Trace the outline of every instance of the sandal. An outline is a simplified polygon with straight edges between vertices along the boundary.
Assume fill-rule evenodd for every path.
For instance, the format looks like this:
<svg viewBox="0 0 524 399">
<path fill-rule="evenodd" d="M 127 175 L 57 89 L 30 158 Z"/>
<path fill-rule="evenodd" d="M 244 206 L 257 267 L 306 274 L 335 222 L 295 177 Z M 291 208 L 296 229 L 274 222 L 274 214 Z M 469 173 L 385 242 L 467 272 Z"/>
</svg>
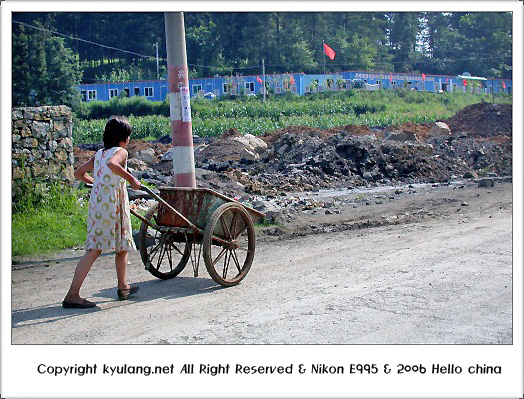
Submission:
<svg viewBox="0 0 524 399">
<path fill-rule="evenodd" d="M 68 302 L 64 300 L 62 303 L 62 307 L 65 308 L 74 308 L 78 309 L 87 308 L 92 308 L 97 306 L 96 304 L 85 299 L 83 299 L 83 302 L 79 303 Z"/>
<path fill-rule="evenodd" d="M 126 300 L 130 297 L 129 296 L 139 291 L 139 286 L 130 286 L 130 288 L 128 289 L 117 289 L 117 293 L 119 301 L 120 300 Z"/>
</svg>

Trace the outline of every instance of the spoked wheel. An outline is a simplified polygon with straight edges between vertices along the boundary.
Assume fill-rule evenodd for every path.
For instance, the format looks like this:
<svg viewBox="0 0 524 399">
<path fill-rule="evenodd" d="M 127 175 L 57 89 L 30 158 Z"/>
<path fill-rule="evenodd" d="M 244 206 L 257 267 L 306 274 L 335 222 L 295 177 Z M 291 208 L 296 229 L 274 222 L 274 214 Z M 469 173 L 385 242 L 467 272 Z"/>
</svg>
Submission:
<svg viewBox="0 0 524 399">
<path fill-rule="evenodd" d="M 214 211 L 204 232 L 203 247 L 203 256 L 206 267 L 213 280 L 219 284 L 226 287 L 238 284 L 247 275 L 252 263 L 255 250 L 255 235 L 253 222 L 249 214 L 242 205 L 235 203 L 227 203 L 222 205 Z"/>
<path fill-rule="evenodd" d="M 157 230 L 150 227 L 144 222 L 142 222 L 139 237 L 139 248 L 142 260 L 147 270 L 156 277 L 162 279 L 170 279 L 175 277 L 185 268 L 191 253 L 191 242 L 178 243 L 174 241 L 174 234 L 168 231 Z M 158 205 L 154 205 L 145 215 L 145 219 L 157 225 Z"/>
</svg>

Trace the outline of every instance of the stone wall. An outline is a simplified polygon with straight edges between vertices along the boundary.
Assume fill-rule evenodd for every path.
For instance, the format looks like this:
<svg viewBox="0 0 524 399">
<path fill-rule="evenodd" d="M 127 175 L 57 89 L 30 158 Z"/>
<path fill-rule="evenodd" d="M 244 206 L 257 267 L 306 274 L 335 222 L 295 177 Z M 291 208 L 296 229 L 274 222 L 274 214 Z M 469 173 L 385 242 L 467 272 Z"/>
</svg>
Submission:
<svg viewBox="0 0 524 399">
<path fill-rule="evenodd" d="M 22 181 L 30 181 L 36 185 L 59 181 L 68 184 L 72 184 L 74 180 L 74 161 L 72 135 L 72 114 L 70 108 L 63 106 L 25 107 L 12 109 L 12 169 L 13 195 Z"/>
</svg>

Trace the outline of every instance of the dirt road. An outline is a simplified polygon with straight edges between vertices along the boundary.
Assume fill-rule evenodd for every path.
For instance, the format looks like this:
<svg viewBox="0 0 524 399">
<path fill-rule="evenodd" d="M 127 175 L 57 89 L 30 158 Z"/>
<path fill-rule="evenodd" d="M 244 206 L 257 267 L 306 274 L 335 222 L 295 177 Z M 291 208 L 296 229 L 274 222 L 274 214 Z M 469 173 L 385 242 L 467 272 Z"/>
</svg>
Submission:
<svg viewBox="0 0 524 399">
<path fill-rule="evenodd" d="M 246 279 L 237 287 L 221 288 L 212 281 L 202 265 L 199 278 L 193 278 L 190 263 L 178 278 L 166 281 L 159 281 L 144 270 L 137 253 L 130 255 L 129 280 L 142 288 L 133 300 L 122 302 L 116 300 L 115 276 L 112 255 L 102 256 L 94 266 L 83 287 L 82 294 L 100 306 L 91 310 L 62 309 L 60 303 L 68 287 L 76 263 L 83 251 L 71 250 L 41 259 L 17 259 L 12 272 L 12 343 L 17 344 L 89 344 L 93 343 L 210 344 L 286 343 L 291 344 L 386 344 L 409 343 L 512 344 L 512 183 L 498 183 L 492 188 L 479 188 L 471 183 L 462 188 L 446 187 L 423 190 L 383 203 L 349 207 L 338 214 L 306 215 L 290 226 L 259 231 L 254 264 Z M 312 225 L 319 226 L 313 235 L 307 227 Z"/>
</svg>

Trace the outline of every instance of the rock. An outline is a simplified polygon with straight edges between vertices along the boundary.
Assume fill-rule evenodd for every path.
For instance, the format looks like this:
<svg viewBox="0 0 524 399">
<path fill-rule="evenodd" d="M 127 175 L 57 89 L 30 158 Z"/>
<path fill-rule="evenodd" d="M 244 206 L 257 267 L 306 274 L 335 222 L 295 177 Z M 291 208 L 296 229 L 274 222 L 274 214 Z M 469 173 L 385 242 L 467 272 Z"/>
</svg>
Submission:
<svg viewBox="0 0 524 399">
<path fill-rule="evenodd" d="M 478 177 L 478 176 L 475 172 L 471 171 L 466 172 L 463 176 L 464 178 L 469 179 L 474 178 L 472 179 L 477 179 Z"/>
<path fill-rule="evenodd" d="M 156 159 L 154 150 L 152 148 L 149 148 L 141 150 L 133 154 L 130 154 L 132 157 L 142 161 L 148 164 L 154 163 L 158 160 Z"/>
<path fill-rule="evenodd" d="M 369 171 L 365 171 L 367 172 L 364 172 L 362 176 L 365 180 L 369 181 L 373 181 L 374 179 L 372 173 L 369 172 Z"/>
<path fill-rule="evenodd" d="M 143 171 L 149 168 L 145 162 L 141 160 L 134 158 L 130 158 L 128 161 L 128 167 L 138 171 Z"/>
<path fill-rule="evenodd" d="M 478 181 L 478 186 L 479 188 L 486 187 L 494 187 L 494 180 L 490 178 L 486 178 Z"/>
<path fill-rule="evenodd" d="M 265 151 L 267 148 L 267 144 L 261 139 L 251 134 L 246 134 L 239 137 L 233 137 L 229 140 L 235 141 L 244 145 L 248 150 L 259 153 Z"/>
<path fill-rule="evenodd" d="M 55 157 L 61 161 L 66 161 L 64 160 L 68 159 L 68 155 L 66 151 L 60 151 L 55 154 Z"/>
<path fill-rule="evenodd" d="M 468 203 L 467 202 L 463 202 L 462 201 L 461 206 L 468 206 Z"/>
<path fill-rule="evenodd" d="M 150 199 L 151 197 L 146 191 L 140 190 L 135 190 L 129 187 L 127 188 L 129 199 L 129 200 L 144 199 Z"/>
<path fill-rule="evenodd" d="M 240 155 L 242 159 L 253 160 L 253 161 L 261 159 L 260 158 L 260 156 L 256 153 L 255 152 L 248 149 L 248 148 L 244 148 L 240 151 Z"/>
<path fill-rule="evenodd" d="M 384 134 L 384 139 L 403 142 L 408 141 L 414 142 L 418 142 L 418 138 L 417 138 L 415 133 L 411 132 L 387 132 L 385 133 Z"/>
<path fill-rule="evenodd" d="M 170 148 L 161 158 L 160 160 L 163 162 L 166 161 L 172 161 L 173 159 L 173 148 Z"/>
<path fill-rule="evenodd" d="M 274 203 L 269 201 L 263 200 L 258 200 L 253 202 L 252 207 L 256 210 L 265 213 L 265 220 L 271 222 L 275 222 L 279 218 L 282 208 Z"/>
<path fill-rule="evenodd" d="M 449 127 L 446 123 L 442 122 L 435 122 L 431 129 L 430 130 L 429 134 L 433 136 L 447 136 L 451 135 L 451 132 Z"/>
</svg>

